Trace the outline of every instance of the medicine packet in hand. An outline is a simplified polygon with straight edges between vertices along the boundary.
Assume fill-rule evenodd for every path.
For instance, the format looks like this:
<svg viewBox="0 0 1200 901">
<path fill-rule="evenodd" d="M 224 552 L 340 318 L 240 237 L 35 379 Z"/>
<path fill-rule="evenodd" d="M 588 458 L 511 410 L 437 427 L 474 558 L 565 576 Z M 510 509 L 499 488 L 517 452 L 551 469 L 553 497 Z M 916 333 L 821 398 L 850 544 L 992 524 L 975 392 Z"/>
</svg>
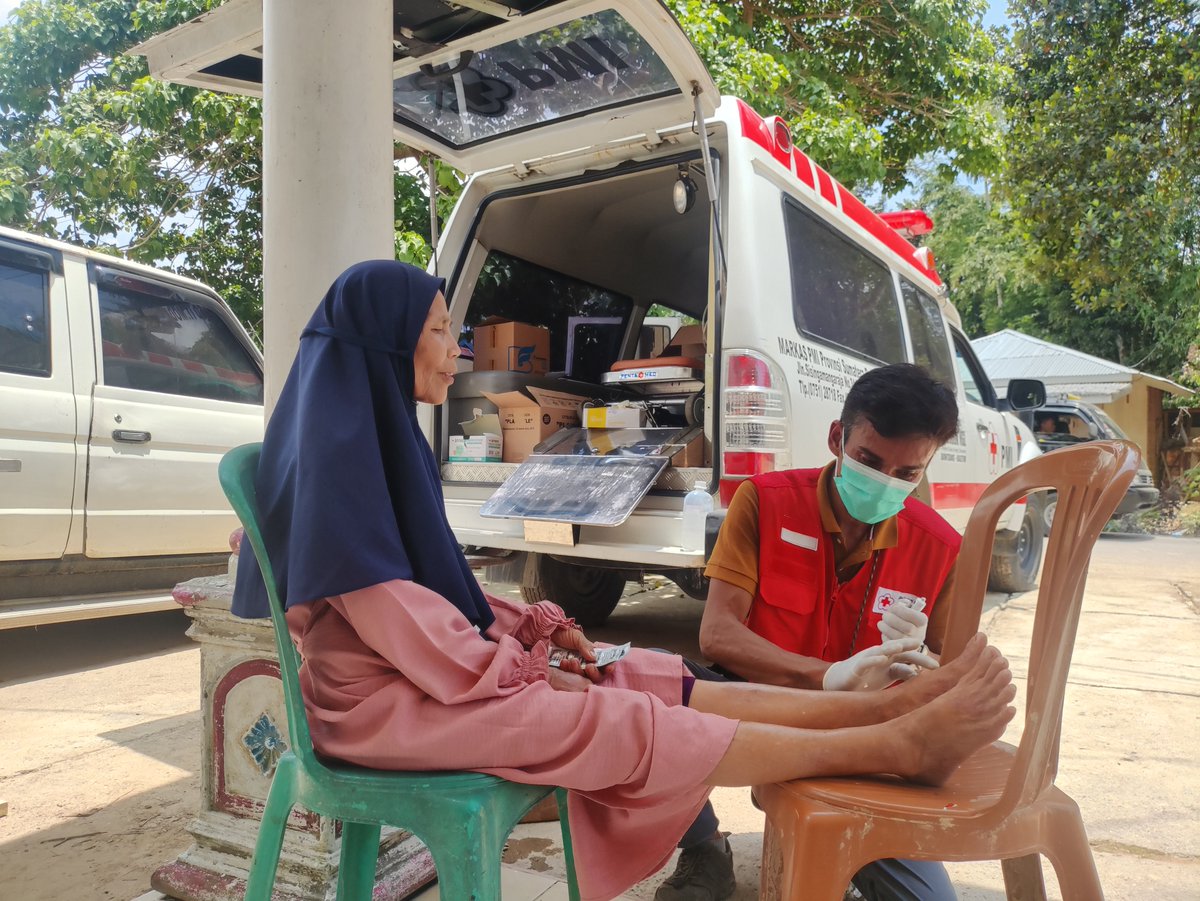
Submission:
<svg viewBox="0 0 1200 901">
<path fill-rule="evenodd" d="M 625 657 L 631 648 L 631 643 L 627 642 L 622 645 L 604 648 L 596 648 L 595 653 L 596 658 L 595 665 L 601 669 Z M 559 667 L 565 659 L 572 658 L 583 664 L 587 663 L 578 652 L 555 646 L 551 646 L 549 654 L 549 665 Z"/>
</svg>

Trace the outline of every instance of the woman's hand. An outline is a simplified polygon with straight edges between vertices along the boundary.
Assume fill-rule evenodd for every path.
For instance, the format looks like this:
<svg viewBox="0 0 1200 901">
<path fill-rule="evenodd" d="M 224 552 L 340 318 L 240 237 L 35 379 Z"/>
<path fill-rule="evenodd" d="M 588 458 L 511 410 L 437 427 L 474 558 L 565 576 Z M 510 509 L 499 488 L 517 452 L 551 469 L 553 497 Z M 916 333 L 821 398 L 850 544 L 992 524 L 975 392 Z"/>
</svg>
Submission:
<svg viewBox="0 0 1200 901">
<path fill-rule="evenodd" d="M 560 628 L 550 636 L 550 640 L 553 645 L 578 653 L 584 660 L 584 665 L 573 659 L 565 659 L 559 668 L 565 672 L 579 675 L 585 677 L 593 683 L 599 683 L 604 676 L 594 664 L 595 654 L 593 643 L 585 637 L 581 630 L 574 628 Z"/>
<path fill-rule="evenodd" d="M 559 667 L 549 667 L 548 682 L 554 690 L 584 692 L 590 689 L 592 682 L 585 676 L 575 672 L 567 671 Z"/>
</svg>

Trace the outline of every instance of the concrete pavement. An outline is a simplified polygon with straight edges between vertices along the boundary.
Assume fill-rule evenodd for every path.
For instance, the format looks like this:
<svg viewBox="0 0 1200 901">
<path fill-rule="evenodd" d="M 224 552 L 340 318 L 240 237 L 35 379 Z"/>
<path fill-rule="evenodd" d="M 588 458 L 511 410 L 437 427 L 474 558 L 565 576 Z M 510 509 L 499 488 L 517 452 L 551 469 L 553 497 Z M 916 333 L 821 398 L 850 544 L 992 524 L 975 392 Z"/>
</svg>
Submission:
<svg viewBox="0 0 1200 901">
<path fill-rule="evenodd" d="M 0 633 L 0 798 L 9 801 L 9 816 L 0 819 L 0 897 L 37 901 L 138 898 L 146 891 L 151 870 L 176 856 L 188 843 L 185 827 L 198 798 L 198 652 L 183 635 L 187 620 L 175 612 Z M 1104 539 L 1096 547 L 1069 687 L 1058 782 L 1081 806 L 1108 899 L 1200 900 L 1200 705 L 1194 649 L 1200 646 L 1200 543 L 1192 539 Z M 701 607 L 668 584 L 648 591 L 631 590 L 598 638 L 664 647 L 693 655 Z M 736 852 L 740 901 L 756 897 L 762 822 L 745 789 L 714 791 L 714 801 Z M 510 864 L 531 878 L 513 877 L 540 897 L 557 897 L 552 887 L 561 874 L 561 854 L 554 824 L 520 826 L 507 851 Z M 1025 671 L 1035 595 L 990 596 L 983 627 L 1009 657 L 1019 680 Z M 998 863 L 950 865 L 962 901 L 995 901 L 1004 897 Z M 631 890 L 629 898 L 651 899 L 662 873 Z M 1058 897 L 1052 872 L 1047 875 L 1050 897 Z"/>
</svg>

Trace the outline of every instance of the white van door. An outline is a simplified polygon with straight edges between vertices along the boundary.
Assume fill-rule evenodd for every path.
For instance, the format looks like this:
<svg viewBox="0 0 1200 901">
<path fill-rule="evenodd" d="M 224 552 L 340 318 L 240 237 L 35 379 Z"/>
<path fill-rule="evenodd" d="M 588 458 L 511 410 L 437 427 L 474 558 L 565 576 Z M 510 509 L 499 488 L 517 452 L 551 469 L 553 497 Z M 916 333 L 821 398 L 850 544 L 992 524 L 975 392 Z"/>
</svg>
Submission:
<svg viewBox="0 0 1200 901">
<path fill-rule="evenodd" d="M 58 559 L 64 553 L 71 527 L 76 487 L 77 453 L 77 408 L 72 382 L 72 359 L 62 255 L 54 251 L 6 238 L 0 241 L 0 560 Z"/>
<path fill-rule="evenodd" d="M 488 3 L 458 5 L 440 0 L 396 0 L 394 18 L 393 119 L 397 140 L 417 149 L 432 152 L 467 174 L 529 161 L 585 147 L 597 149 L 644 134 L 657 144 L 656 133 L 692 121 L 695 94 L 699 95 L 703 117 L 713 114 L 720 95 L 704 66 L 668 9 L 656 0 L 510 0 L 503 5 Z M 216 90 L 262 96 L 262 0 L 233 0 L 193 21 L 148 40 L 133 51 L 146 55 L 152 76 Z"/>
<path fill-rule="evenodd" d="M 952 326 L 951 334 L 956 366 L 961 386 L 960 401 L 960 431 L 956 439 L 944 446 L 930 471 L 933 507 L 960 531 L 964 529 L 973 507 L 986 488 L 1001 474 L 1017 464 L 1015 437 L 1008 419 L 998 408 L 995 391 L 965 336 Z"/>
<path fill-rule="evenodd" d="M 217 465 L 223 453 L 233 446 L 261 439 L 263 419 L 261 361 L 234 318 L 216 298 L 165 280 L 160 281 L 116 267 L 92 264 L 93 313 L 99 325 L 95 348 L 101 371 L 94 392 L 88 455 L 88 478 L 85 523 L 85 554 L 91 558 L 211 553 L 228 549 L 228 535 L 238 524 L 217 482 Z"/>
</svg>

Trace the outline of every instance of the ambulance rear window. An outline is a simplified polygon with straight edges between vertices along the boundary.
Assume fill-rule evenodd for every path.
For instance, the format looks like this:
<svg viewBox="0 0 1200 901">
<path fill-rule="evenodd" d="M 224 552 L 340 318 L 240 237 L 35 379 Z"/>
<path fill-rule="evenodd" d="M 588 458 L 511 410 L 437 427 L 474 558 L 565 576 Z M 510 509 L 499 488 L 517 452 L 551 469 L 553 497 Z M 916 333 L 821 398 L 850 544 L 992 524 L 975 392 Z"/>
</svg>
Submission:
<svg viewBox="0 0 1200 901">
<path fill-rule="evenodd" d="M 891 274 L 884 265 L 805 210 L 791 198 L 784 197 L 784 215 L 790 265 L 795 326 L 801 332 L 875 362 L 884 363 L 904 362 L 905 354 L 901 322 Z"/>
</svg>

